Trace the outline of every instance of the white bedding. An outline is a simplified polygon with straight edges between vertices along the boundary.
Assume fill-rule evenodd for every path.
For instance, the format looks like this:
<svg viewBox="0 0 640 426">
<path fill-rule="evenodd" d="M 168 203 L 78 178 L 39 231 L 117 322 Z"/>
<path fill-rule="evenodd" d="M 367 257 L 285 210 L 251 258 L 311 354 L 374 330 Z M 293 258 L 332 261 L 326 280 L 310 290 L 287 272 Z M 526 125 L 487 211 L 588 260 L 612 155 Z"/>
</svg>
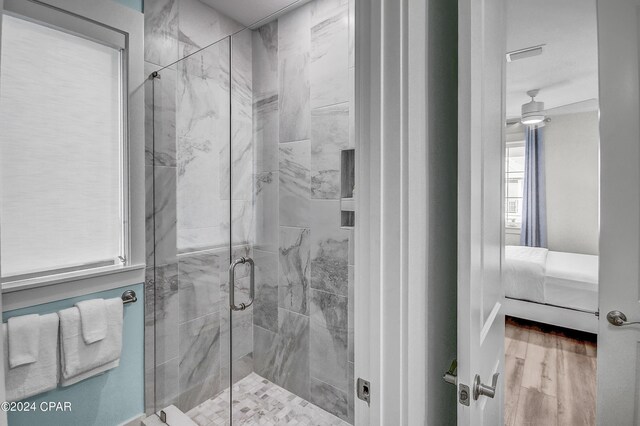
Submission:
<svg viewBox="0 0 640 426">
<path fill-rule="evenodd" d="M 505 251 L 505 265 L 503 276 L 505 287 L 505 295 L 512 298 L 595 312 L 598 308 L 598 256 L 550 251 L 543 248 L 539 248 L 515 246 L 506 246 Z"/>
<path fill-rule="evenodd" d="M 503 281 L 505 285 L 505 292 L 506 296 L 519 299 L 532 301 L 541 303 L 545 303 L 545 288 L 544 288 L 548 250 L 543 248 L 520 246 L 506 246 L 505 251 L 505 262 L 503 270 Z"/>
<path fill-rule="evenodd" d="M 547 258 L 545 286 L 545 303 L 553 305 L 594 312 L 598 310 L 598 256 L 550 251 Z"/>
</svg>

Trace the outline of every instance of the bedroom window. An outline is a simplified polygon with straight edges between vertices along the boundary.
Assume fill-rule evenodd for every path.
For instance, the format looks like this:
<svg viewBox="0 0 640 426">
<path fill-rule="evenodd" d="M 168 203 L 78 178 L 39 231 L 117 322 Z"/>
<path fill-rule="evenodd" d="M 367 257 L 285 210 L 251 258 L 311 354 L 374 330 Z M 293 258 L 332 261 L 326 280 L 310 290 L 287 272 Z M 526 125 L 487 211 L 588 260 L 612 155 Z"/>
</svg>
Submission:
<svg viewBox="0 0 640 426">
<path fill-rule="evenodd" d="M 505 155 L 505 226 L 510 229 L 520 229 L 521 224 L 523 201 L 524 169 L 524 156 L 525 154 L 524 141 L 507 143 Z"/>
</svg>

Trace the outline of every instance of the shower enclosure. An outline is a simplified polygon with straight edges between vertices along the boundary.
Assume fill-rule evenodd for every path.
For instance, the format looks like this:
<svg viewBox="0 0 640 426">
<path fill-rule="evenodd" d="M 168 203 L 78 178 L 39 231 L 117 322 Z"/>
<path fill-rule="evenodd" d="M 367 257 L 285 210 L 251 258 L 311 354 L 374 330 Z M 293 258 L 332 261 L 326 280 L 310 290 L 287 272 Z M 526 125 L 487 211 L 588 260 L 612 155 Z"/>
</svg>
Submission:
<svg viewBox="0 0 640 426">
<path fill-rule="evenodd" d="M 352 19 L 354 6 L 345 0 L 315 0 L 247 29 L 201 2 L 186 2 L 177 9 L 149 7 L 146 11 L 148 39 L 145 55 L 147 71 L 147 171 L 146 396 L 148 414 L 173 405 L 200 424 L 239 424 L 246 420 L 252 384 L 271 382 L 276 392 L 288 392 L 347 422 L 353 423 L 353 276 L 354 176 Z M 166 51 L 178 51 L 176 60 L 168 61 Z"/>
</svg>

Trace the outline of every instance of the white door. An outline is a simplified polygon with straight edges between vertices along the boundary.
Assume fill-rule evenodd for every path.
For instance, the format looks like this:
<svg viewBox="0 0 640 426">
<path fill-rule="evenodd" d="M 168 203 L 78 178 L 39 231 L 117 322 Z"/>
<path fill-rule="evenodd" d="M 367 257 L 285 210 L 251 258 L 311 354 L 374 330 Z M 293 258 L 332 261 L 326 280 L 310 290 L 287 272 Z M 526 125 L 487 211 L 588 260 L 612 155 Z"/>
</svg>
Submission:
<svg viewBox="0 0 640 426">
<path fill-rule="evenodd" d="M 458 425 L 503 425 L 504 315 L 501 311 L 503 296 L 500 277 L 502 254 L 502 169 L 504 125 L 504 78 L 506 41 L 505 0 L 459 0 L 459 107 L 458 216 L 458 345 L 457 350 L 458 372 Z M 490 389 L 495 386 L 495 395 Z"/>
<path fill-rule="evenodd" d="M 636 0 L 598 0 L 599 73 L 601 161 L 601 205 L 599 329 L 597 363 L 597 416 L 599 425 L 640 425 L 640 325 L 613 326 L 607 321 L 607 313 L 618 310 L 625 314 L 629 321 L 640 321 L 640 148 L 639 32 L 640 1 Z"/>
</svg>

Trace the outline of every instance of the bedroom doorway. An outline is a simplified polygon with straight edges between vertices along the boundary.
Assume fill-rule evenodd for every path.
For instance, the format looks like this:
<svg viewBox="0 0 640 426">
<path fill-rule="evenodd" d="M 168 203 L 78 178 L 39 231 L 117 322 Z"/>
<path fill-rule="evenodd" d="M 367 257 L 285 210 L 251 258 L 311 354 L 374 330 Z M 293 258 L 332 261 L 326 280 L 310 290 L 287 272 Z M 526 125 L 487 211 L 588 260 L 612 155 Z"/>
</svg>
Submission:
<svg viewBox="0 0 640 426">
<path fill-rule="evenodd" d="M 540 1 L 530 5 L 521 0 L 459 1 L 458 285 L 456 386 L 458 391 L 457 425 L 587 424 L 614 425 L 640 424 L 640 220 L 640 66 L 640 0 L 584 0 Z"/>
<path fill-rule="evenodd" d="M 505 296 L 504 425 L 541 424 L 596 425 L 596 369 L 598 318 L 599 202 L 600 191 L 599 160 L 598 46 L 596 0 L 565 0 L 544 5 L 523 0 L 506 2 L 505 126 L 504 149 L 504 210 L 502 280 Z"/>
</svg>

